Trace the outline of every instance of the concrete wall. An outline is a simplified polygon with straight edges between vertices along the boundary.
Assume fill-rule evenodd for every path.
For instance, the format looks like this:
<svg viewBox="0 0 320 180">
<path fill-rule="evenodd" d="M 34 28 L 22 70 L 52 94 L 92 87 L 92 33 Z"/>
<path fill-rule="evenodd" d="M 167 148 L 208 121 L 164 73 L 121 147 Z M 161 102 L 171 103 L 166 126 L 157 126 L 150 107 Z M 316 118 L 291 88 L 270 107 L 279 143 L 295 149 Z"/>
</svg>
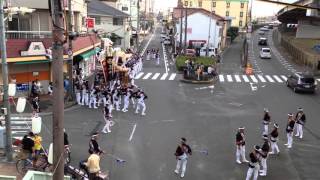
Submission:
<svg viewBox="0 0 320 180">
<path fill-rule="evenodd" d="M 320 39 L 320 22 L 318 19 L 317 21 L 315 20 L 312 21 L 308 20 L 299 20 L 298 23 L 298 27 L 296 33 L 296 38 L 305 38 Z"/>
<path fill-rule="evenodd" d="M 188 23 L 188 28 L 192 28 L 192 33 L 188 33 L 187 36 L 187 41 L 192 40 L 203 40 L 207 41 L 208 40 L 209 22 L 209 18 L 208 16 L 201 13 L 195 13 L 193 14 L 188 16 L 187 25 Z M 223 28 L 222 27 L 217 25 L 217 20 L 213 19 L 211 19 L 211 30 L 210 32 L 211 36 L 209 44 L 210 47 L 218 48 L 218 44 L 221 42 L 221 38 L 222 32 L 219 30 Z M 180 24 L 176 24 L 177 32 L 180 33 Z M 183 21 L 182 23 L 184 24 L 185 17 L 184 19 L 183 17 Z M 184 41 L 184 32 L 182 40 Z M 177 36 L 179 42 L 179 40 L 180 36 Z M 184 31 L 184 25 L 183 27 L 183 33 Z"/>
</svg>

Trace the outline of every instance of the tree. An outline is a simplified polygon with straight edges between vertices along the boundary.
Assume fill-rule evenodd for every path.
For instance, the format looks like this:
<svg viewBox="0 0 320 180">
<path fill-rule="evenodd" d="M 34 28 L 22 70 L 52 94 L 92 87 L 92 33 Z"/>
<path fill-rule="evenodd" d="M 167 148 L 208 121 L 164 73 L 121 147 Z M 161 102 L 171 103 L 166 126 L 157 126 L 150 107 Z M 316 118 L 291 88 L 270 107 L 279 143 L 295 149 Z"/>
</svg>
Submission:
<svg viewBox="0 0 320 180">
<path fill-rule="evenodd" d="M 231 39 L 231 42 L 238 36 L 239 32 L 239 28 L 237 27 L 230 27 L 227 31 L 227 37 L 228 35 Z"/>
</svg>

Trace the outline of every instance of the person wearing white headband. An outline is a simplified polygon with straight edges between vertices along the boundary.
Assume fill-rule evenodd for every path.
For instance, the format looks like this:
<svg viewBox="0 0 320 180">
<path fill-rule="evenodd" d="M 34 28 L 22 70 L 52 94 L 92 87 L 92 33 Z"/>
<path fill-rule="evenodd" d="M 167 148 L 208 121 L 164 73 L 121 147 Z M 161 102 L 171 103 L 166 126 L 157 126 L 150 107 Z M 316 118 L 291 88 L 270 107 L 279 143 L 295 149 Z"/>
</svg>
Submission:
<svg viewBox="0 0 320 180">
<path fill-rule="evenodd" d="M 305 113 L 304 113 L 302 108 L 299 108 L 297 109 L 298 111 L 295 117 L 295 119 L 297 124 L 297 128 L 296 128 L 297 130 L 295 136 L 300 138 L 301 140 L 303 137 L 303 126 L 304 126 L 306 122 L 306 118 Z"/>
<path fill-rule="evenodd" d="M 268 134 L 268 127 L 270 123 L 271 119 L 269 112 L 269 110 L 265 108 L 264 109 L 263 125 L 263 133 L 262 133 L 263 135 Z"/>
<path fill-rule="evenodd" d="M 294 118 L 293 120 L 293 115 L 294 114 L 290 113 L 288 115 L 288 120 L 286 129 L 287 135 L 287 143 L 285 144 L 287 147 L 288 148 L 292 148 L 293 140 L 293 131 L 295 123 Z"/>
<path fill-rule="evenodd" d="M 277 123 L 275 123 L 274 126 L 274 128 L 270 134 L 271 150 L 272 151 L 268 154 L 279 154 L 280 152 L 277 142 L 278 140 L 278 129 L 279 127 Z"/>
<path fill-rule="evenodd" d="M 245 139 L 244 130 L 245 128 L 243 127 L 239 127 L 236 136 L 236 161 L 239 165 L 240 164 L 243 162 L 249 162 L 245 157 Z M 242 161 L 240 160 L 241 158 L 242 160 Z"/>
</svg>

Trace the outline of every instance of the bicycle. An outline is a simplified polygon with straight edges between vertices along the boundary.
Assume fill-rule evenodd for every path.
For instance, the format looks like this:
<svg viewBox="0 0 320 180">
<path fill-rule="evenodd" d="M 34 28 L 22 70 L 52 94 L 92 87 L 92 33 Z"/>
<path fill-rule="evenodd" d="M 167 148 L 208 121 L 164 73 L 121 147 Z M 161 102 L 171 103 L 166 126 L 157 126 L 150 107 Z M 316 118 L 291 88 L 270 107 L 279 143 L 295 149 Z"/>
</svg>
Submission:
<svg viewBox="0 0 320 180">
<path fill-rule="evenodd" d="M 49 172 L 52 170 L 52 166 L 53 165 L 49 164 L 48 159 L 45 153 L 41 153 L 43 154 L 40 154 L 37 160 L 34 165 L 34 163 L 33 160 L 26 158 L 28 159 L 18 159 L 16 163 L 16 168 L 18 173 L 22 175 L 24 175 L 26 174 L 28 170 L 32 170 L 45 172 Z"/>
</svg>

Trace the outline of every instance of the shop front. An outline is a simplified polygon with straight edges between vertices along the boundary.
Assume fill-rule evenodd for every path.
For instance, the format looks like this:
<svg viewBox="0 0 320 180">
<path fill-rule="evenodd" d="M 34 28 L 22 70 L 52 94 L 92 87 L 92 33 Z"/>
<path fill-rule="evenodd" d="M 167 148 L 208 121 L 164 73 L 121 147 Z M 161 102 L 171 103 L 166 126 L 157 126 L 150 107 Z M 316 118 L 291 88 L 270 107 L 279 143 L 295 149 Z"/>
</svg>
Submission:
<svg viewBox="0 0 320 180">
<path fill-rule="evenodd" d="M 87 79 L 89 77 L 93 75 L 96 69 L 96 55 L 100 50 L 100 48 L 99 47 L 95 47 L 97 48 L 85 52 L 74 57 L 74 65 L 76 69 L 81 69 L 82 71 L 82 73 L 83 79 Z"/>
</svg>

